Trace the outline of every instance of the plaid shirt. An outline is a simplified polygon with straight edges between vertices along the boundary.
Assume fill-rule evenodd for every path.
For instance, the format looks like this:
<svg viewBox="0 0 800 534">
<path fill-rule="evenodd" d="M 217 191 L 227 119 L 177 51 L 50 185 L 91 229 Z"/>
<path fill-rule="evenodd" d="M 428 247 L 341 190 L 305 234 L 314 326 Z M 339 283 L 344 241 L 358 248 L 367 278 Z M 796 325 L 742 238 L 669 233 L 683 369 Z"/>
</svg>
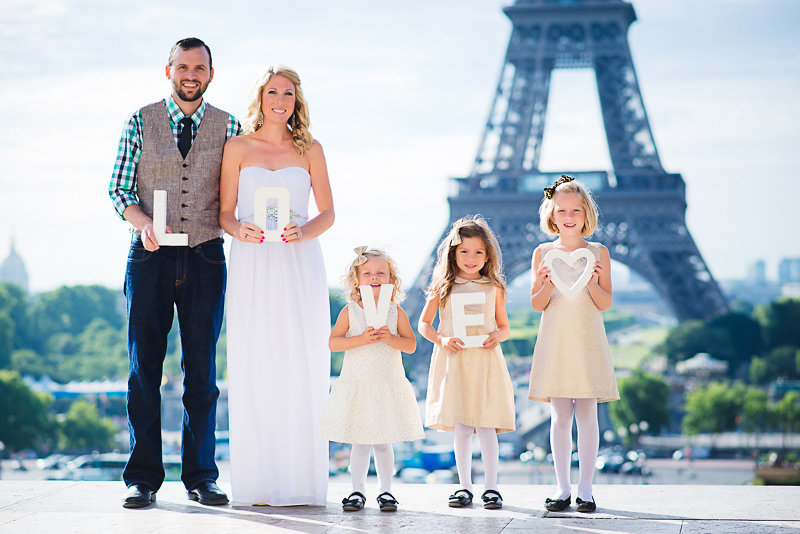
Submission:
<svg viewBox="0 0 800 534">
<path fill-rule="evenodd" d="M 138 204 L 137 189 L 137 168 L 142 152 L 142 125 L 141 110 L 137 110 L 128 119 L 123 130 L 119 145 L 118 152 L 109 189 L 109 195 L 120 218 L 124 219 L 123 212 L 130 205 Z M 179 122 L 186 117 L 175 102 L 171 94 L 165 101 L 170 123 L 174 137 L 177 146 L 182 127 Z M 192 121 L 192 141 L 194 141 L 198 127 L 203 117 L 206 107 L 205 99 L 191 117 Z M 239 135 L 241 131 L 241 126 L 239 122 L 234 116 L 230 114 L 227 128 L 226 139 Z"/>
</svg>

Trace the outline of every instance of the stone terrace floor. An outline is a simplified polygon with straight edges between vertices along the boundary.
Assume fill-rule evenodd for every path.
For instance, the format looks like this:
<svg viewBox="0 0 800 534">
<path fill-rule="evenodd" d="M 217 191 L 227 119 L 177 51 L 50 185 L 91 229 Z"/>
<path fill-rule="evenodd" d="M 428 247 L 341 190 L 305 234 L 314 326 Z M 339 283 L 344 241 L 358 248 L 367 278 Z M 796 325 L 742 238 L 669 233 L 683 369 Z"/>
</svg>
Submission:
<svg viewBox="0 0 800 534">
<path fill-rule="evenodd" d="M 767 486 L 596 485 L 594 495 L 599 508 L 594 514 L 578 514 L 573 506 L 562 514 L 544 511 L 543 502 L 553 490 L 552 486 L 534 485 L 501 485 L 505 508 L 498 510 L 485 510 L 479 503 L 480 486 L 476 486 L 476 501 L 471 508 L 456 509 L 447 507 L 447 498 L 458 486 L 442 484 L 421 485 L 394 483 L 393 493 L 401 505 L 395 513 L 380 512 L 375 501 L 377 487 L 369 485 L 367 507 L 359 512 L 342 512 L 340 501 L 350 493 L 350 484 L 330 483 L 326 507 L 298 507 L 238 506 L 207 507 L 188 500 L 180 482 L 166 482 L 158 493 L 156 503 L 145 509 L 124 509 L 120 504 L 125 489 L 120 482 L 0 481 L 0 534 L 70 533 L 110 534 L 115 533 L 348 533 L 470 533 L 568 533 L 585 534 L 637 533 L 658 534 L 744 533 L 800 534 L 800 488 Z M 221 483 L 223 490 L 230 491 L 229 484 Z"/>
</svg>

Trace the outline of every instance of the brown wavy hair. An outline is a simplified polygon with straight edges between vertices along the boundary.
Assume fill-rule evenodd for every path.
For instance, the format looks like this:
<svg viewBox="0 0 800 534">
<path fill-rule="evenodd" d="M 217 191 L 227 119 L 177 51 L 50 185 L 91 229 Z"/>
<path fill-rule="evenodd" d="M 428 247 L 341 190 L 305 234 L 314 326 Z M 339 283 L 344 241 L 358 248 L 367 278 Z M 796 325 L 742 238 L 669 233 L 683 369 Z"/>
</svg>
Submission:
<svg viewBox="0 0 800 534">
<path fill-rule="evenodd" d="M 427 290 L 429 297 L 439 297 L 441 306 L 445 304 L 454 284 L 458 269 L 456 261 L 456 250 L 461 238 L 477 237 L 482 240 L 486 249 L 486 263 L 480 271 L 481 275 L 487 277 L 491 283 L 500 289 L 505 297 L 507 293 L 506 285 L 502 262 L 502 255 L 498 240 L 486 221 L 481 215 L 463 217 L 454 222 L 450 231 L 437 248 L 437 261 L 433 271 L 431 283 Z"/>
<path fill-rule="evenodd" d="M 250 93 L 246 115 L 242 122 L 244 133 L 251 133 L 260 129 L 262 125 L 260 121 L 262 110 L 262 97 L 263 89 L 273 76 L 282 76 L 291 82 L 295 88 L 295 106 L 292 114 L 287 121 L 287 128 L 292 134 L 293 145 L 301 157 L 311 146 L 314 139 L 309 131 L 310 123 L 308 107 L 302 91 L 299 75 L 293 70 L 283 65 L 271 65 L 256 81 Z"/>
</svg>

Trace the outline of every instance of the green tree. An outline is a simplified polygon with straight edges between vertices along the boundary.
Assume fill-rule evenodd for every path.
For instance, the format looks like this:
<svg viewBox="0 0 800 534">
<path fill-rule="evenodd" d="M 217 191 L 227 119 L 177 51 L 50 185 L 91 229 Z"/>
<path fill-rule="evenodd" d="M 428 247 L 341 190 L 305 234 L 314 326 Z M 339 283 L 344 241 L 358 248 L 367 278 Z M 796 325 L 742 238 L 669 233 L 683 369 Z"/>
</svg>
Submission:
<svg viewBox="0 0 800 534">
<path fill-rule="evenodd" d="M 770 349 L 785 345 L 800 347 L 800 327 L 800 299 L 783 298 L 758 308 L 755 313 L 756 317 L 762 325 L 764 331 L 767 348 Z"/>
<path fill-rule="evenodd" d="M 773 381 L 779 378 L 795 379 L 799 377 L 797 361 L 800 356 L 800 348 L 792 346 L 782 346 L 772 349 L 765 357 L 756 357 L 752 359 L 748 371 L 749 378 L 752 383 L 763 385 Z"/>
<path fill-rule="evenodd" d="M 32 391 L 23 381 L 18 372 L 6 370 L 0 370 L 0 439 L 9 450 L 16 451 L 35 447 L 43 442 L 45 438 L 50 432 L 51 426 L 47 413 L 48 408 L 52 401 L 52 397 Z"/>
<path fill-rule="evenodd" d="M 685 415 L 682 424 L 683 432 L 690 436 L 705 433 L 717 434 L 735 429 L 737 424 L 737 419 L 742 413 L 745 394 L 745 387 L 740 384 L 732 386 L 727 382 L 710 382 L 705 387 L 700 387 L 686 396 Z"/>
<path fill-rule="evenodd" d="M 18 349 L 30 346 L 31 338 L 29 315 L 28 294 L 17 285 L 6 282 L 0 284 L 0 313 L 6 312 L 10 320 L 14 323 L 13 344 L 13 349 Z"/>
<path fill-rule="evenodd" d="M 35 351 L 28 349 L 21 349 L 13 352 L 11 356 L 11 369 L 16 371 L 21 375 L 29 375 L 37 379 L 45 375 L 49 375 L 53 371 L 52 367 L 46 359 Z"/>
<path fill-rule="evenodd" d="M 747 432 L 760 432 L 768 430 L 772 425 L 772 412 L 769 406 L 767 393 L 764 389 L 753 387 L 747 387 L 745 393 L 743 400 L 743 412 L 741 422 L 741 428 Z"/>
<path fill-rule="evenodd" d="M 781 400 L 774 405 L 773 409 L 775 416 L 775 421 L 779 426 L 783 434 L 783 446 L 784 452 L 787 448 L 787 439 L 788 435 L 800 431 L 800 392 L 792 391 L 786 394 Z"/>
<path fill-rule="evenodd" d="M 689 320 L 670 330 L 664 342 L 657 347 L 656 351 L 666 355 L 669 361 L 673 363 L 687 359 L 702 351 L 718 359 L 728 361 L 735 361 L 735 351 L 730 337 L 725 329 L 721 328 L 710 327 L 699 320 Z"/>
<path fill-rule="evenodd" d="M 0 309 L 0 369 L 10 368 L 11 364 L 11 358 L 14 348 L 15 324 L 11 319 L 7 311 Z"/>
<path fill-rule="evenodd" d="M 707 323 L 708 327 L 724 330 L 727 334 L 732 343 L 732 358 L 729 362 L 729 369 L 731 376 L 743 364 L 747 364 L 754 355 L 759 355 L 764 349 L 763 335 L 761 324 L 753 318 L 741 313 L 729 313 L 714 318 Z"/>
<path fill-rule="evenodd" d="M 619 380 L 620 401 L 609 403 L 609 414 L 615 426 L 628 428 L 631 424 L 638 424 L 642 421 L 647 421 L 651 431 L 656 435 L 660 433 L 661 429 L 669 424 L 669 416 L 668 403 L 669 388 L 665 381 L 659 377 L 645 373 L 637 369 L 628 377 Z"/>
<path fill-rule="evenodd" d="M 115 292 L 110 289 L 97 285 L 90 286 L 63 286 L 55 290 L 42 294 L 33 305 L 32 312 L 33 319 L 37 326 L 39 331 L 47 333 L 62 332 L 68 333 L 74 336 L 80 334 L 94 319 L 99 317 L 105 319 L 113 328 L 120 328 L 123 323 L 123 318 L 117 307 L 118 298 Z"/>
<path fill-rule="evenodd" d="M 113 448 L 114 444 L 113 438 L 118 430 L 109 417 L 100 418 L 96 405 L 85 400 L 79 399 L 72 403 L 64 419 L 60 424 L 60 430 L 62 437 L 62 450 L 97 450 L 101 451 Z"/>
</svg>

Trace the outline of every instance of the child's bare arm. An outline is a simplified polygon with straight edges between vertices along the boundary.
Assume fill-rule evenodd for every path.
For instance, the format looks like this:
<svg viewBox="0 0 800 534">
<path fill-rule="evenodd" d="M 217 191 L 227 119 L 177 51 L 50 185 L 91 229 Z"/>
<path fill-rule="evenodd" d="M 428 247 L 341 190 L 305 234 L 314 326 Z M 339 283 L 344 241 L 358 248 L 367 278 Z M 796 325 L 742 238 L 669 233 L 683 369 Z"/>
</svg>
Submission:
<svg viewBox="0 0 800 534">
<path fill-rule="evenodd" d="M 420 317 L 418 324 L 418 331 L 427 340 L 452 352 L 457 352 L 463 348 L 463 341 L 455 337 L 444 337 L 440 335 L 432 325 L 434 319 L 440 303 L 439 296 L 427 300 Z"/>
<path fill-rule="evenodd" d="M 487 349 L 493 349 L 502 342 L 507 340 L 510 336 L 510 329 L 508 317 L 505 305 L 505 295 L 500 289 L 496 292 L 495 313 L 495 320 L 497 327 L 496 331 L 489 333 L 489 338 L 483 343 L 483 347 Z"/>
<path fill-rule="evenodd" d="M 613 300 L 612 291 L 610 256 L 606 246 L 601 246 L 601 259 L 595 262 L 592 278 L 587 285 L 591 298 L 597 307 L 602 311 L 608 310 L 611 306 Z"/>
<path fill-rule="evenodd" d="M 397 325 L 398 335 L 392 335 L 387 326 L 382 327 L 378 330 L 382 333 L 382 339 L 388 343 L 392 347 L 405 353 L 413 353 L 416 348 L 416 338 L 410 324 L 409 318 L 403 309 L 398 306 L 398 316 Z"/>
<path fill-rule="evenodd" d="M 534 252 L 532 263 L 532 267 L 531 304 L 533 309 L 538 312 L 544 311 L 548 304 L 554 287 L 550 279 L 551 274 L 549 269 L 545 266 L 542 257 L 541 248 L 537 247 Z"/>
</svg>

